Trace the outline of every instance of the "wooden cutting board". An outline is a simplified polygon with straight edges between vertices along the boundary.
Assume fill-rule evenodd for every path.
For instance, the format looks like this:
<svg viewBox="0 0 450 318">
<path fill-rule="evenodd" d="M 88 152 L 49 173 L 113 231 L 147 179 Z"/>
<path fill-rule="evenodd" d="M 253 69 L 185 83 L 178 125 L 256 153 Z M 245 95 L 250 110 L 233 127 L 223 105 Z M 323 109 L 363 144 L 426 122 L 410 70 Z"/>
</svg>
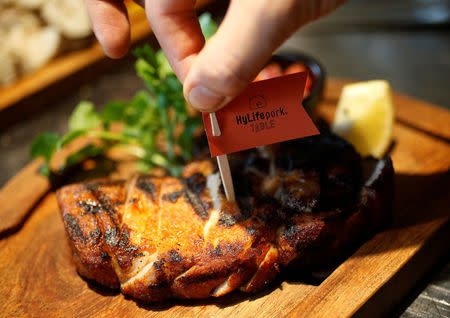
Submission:
<svg viewBox="0 0 450 318">
<path fill-rule="evenodd" d="M 410 98 L 395 94 L 396 122 L 394 130 L 394 142 L 391 153 L 396 172 L 394 222 L 392 228 L 376 235 L 364 244 L 319 285 L 315 286 L 301 281 L 279 281 L 266 290 L 255 295 L 247 295 L 236 292 L 221 298 L 198 301 L 174 300 L 156 304 L 142 304 L 126 298 L 116 291 L 106 290 L 82 279 L 75 271 L 56 202 L 54 192 L 48 192 L 48 183 L 33 172 L 39 163 L 34 162 L 20 173 L 0 191 L 0 210 L 1 222 L 25 219 L 24 224 L 8 228 L 0 240 L 0 313 L 5 316 L 86 317 L 151 317 L 155 316 L 200 317 L 266 317 L 299 316 L 317 317 L 382 316 L 389 313 L 440 256 L 449 251 L 449 215 L 450 119 L 450 113 L 444 109 Z M 332 119 L 335 105 L 344 81 L 330 80 L 327 84 L 324 101 L 318 109 L 321 116 L 328 120 Z"/>
</svg>

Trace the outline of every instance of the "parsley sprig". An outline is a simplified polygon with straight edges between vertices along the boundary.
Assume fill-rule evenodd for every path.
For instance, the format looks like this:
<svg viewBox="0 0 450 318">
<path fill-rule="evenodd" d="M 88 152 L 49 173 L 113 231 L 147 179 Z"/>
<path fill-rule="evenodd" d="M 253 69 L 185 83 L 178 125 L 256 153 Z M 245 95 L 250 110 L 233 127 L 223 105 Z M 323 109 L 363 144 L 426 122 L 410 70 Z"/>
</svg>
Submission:
<svg viewBox="0 0 450 318">
<path fill-rule="evenodd" d="M 177 176 L 181 175 L 182 163 L 191 160 L 193 145 L 193 136 L 195 132 L 201 125 L 201 118 L 188 112 L 183 95 L 182 85 L 175 75 L 162 51 L 155 52 L 149 45 L 136 49 L 133 53 L 138 57 L 135 66 L 137 74 L 144 82 L 147 89 L 138 91 L 130 101 L 112 101 L 106 104 L 101 111 L 96 111 L 93 103 L 88 101 L 81 101 L 74 110 L 69 119 L 69 132 L 61 138 L 57 133 L 47 132 L 40 135 L 32 142 L 29 155 L 33 158 L 43 157 L 46 163 L 41 167 L 40 172 L 48 177 L 80 163 L 86 159 L 103 155 L 111 148 L 118 147 L 122 150 L 132 154 L 137 158 L 136 164 L 139 171 L 145 172 L 156 166 L 161 166 L 167 169 L 172 175 Z M 73 141 L 82 137 L 89 137 L 102 142 L 92 142 L 67 157 L 64 165 L 57 171 L 51 171 L 50 162 L 55 153 Z M 217 31 L 217 25 L 212 19 L 210 14 L 206 13 L 201 15 L 199 19 L 206 40 Z"/>
</svg>

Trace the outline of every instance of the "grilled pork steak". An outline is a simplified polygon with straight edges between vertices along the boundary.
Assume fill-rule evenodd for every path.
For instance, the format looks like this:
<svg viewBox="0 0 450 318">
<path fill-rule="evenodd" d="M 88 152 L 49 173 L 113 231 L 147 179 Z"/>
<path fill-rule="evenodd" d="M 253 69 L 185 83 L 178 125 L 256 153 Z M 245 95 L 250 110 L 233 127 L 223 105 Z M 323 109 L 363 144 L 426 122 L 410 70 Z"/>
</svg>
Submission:
<svg viewBox="0 0 450 318">
<path fill-rule="evenodd" d="M 230 203 L 225 198 L 219 175 L 213 160 L 195 161 L 185 166 L 182 178 L 139 175 L 126 181 L 98 180 L 81 184 L 68 185 L 58 190 L 57 196 L 77 269 L 81 275 L 113 288 L 120 287 L 123 293 L 144 301 L 158 301 L 168 298 L 201 298 L 224 295 L 236 289 L 252 292 L 269 284 L 283 267 L 313 265 L 328 261 L 352 241 L 384 224 L 389 217 L 391 208 L 393 168 L 390 159 L 362 159 L 348 143 L 323 130 L 320 135 L 236 154 L 231 159 L 237 203 Z"/>
</svg>

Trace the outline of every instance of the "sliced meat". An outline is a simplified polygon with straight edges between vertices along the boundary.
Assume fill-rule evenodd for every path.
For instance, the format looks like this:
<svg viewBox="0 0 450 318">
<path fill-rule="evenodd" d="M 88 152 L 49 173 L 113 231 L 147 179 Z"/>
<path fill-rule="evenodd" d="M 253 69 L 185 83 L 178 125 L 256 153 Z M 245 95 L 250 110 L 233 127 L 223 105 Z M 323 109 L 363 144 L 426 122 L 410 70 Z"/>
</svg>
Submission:
<svg viewBox="0 0 450 318">
<path fill-rule="evenodd" d="M 101 204 L 88 188 L 84 185 L 79 184 L 77 185 L 69 185 L 59 190 L 57 195 L 59 202 L 65 202 L 61 206 L 62 217 L 73 253 L 73 259 L 80 274 L 86 277 L 97 281 L 102 284 L 112 288 L 117 288 L 119 284 L 117 276 L 111 265 L 111 257 L 107 250 L 104 238 L 104 231 L 97 221 L 97 213 L 102 209 Z"/>
<path fill-rule="evenodd" d="M 233 155 L 231 159 L 237 202 L 231 203 L 226 200 L 216 165 L 211 160 L 195 161 L 186 165 L 181 178 L 166 176 L 137 175 L 126 181 L 101 180 L 63 187 L 56 193 L 76 265 L 80 274 L 110 287 L 120 287 L 123 293 L 144 301 L 160 301 L 167 298 L 197 298 L 218 297 L 237 289 L 250 292 L 260 289 L 270 283 L 283 268 L 313 266 L 329 261 L 353 241 L 384 224 L 390 214 L 393 170 L 389 157 L 379 161 L 372 159 L 361 159 L 349 144 L 326 132 L 321 135 L 291 142 L 270 148 L 263 148 Z"/>
</svg>

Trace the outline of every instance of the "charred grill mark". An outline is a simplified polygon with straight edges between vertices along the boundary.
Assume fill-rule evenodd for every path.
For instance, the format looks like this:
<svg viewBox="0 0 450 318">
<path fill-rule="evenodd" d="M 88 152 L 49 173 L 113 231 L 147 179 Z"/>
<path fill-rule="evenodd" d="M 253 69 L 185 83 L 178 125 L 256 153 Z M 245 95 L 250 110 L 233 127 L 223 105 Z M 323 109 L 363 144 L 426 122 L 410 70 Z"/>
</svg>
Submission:
<svg viewBox="0 0 450 318">
<path fill-rule="evenodd" d="M 276 193 L 275 197 L 283 208 L 290 209 L 292 213 L 313 213 L 318 206 L 321 193 L 321 187 L 318 178 L 313 171 L 306 172 L 298 169 L 296 171 L 287 173 L 282 176 L 283 180 L 283 184 Z"/>
<path fill-rule="evenodd" d="M 115 247 L 119 241 L 119 227 L 116 213 L 114 209 L 112 208 L 111 203 L 107 196 L 100 192 L 98 187 L 101 185 L 105 185 L 105 183 L 95 183 L 93 184 L 88 184 L 85 186 L 86 190 L 90 192 L 98 201 L 99 208 L 96 214 L 104 211 L 109 217 L 114 226 L 113 228 L 108 228 L 104 233 L 104 240 L 107 245 Z M 125 183 L 121 181 L 111 182 L 111 184 L 115 185 L 121 184 Z"/>
<path fill-rule="evenodd" d="M 139 199 L 137 198 L 131 198 L 128 202 L 129 204 L 133 204 L 139 201 Z"/>
<path fill-rule="evenodd" d="M 92 186 L 92 184 L 86 184 L 86 189 L 91 192 L 94 197 L 99 201 L 99 205 L 100 209 L 97 213 L 103 210 L 108 213 L 115 224 L 116 225 L 117 225 L 116 218 L 114 217 L 116 213 L 112 206 L 111 202 L 108 197 L 101 192 L 99 191 L 98 187 Z"/>
<path fill-rule="evenodd" d="M 122 228 L 119 244 L 118 244 L 121 249 L 128 254 L 132 255 L 136 254 L 135 253 L 138 249 L 138 247 L 130 244 L 129 237 L 130 230 L 129 229 L 126 225 L 123 225 Z"/>
<path fill-rule="evenodd" d="M 104 239 L 107 244 L 111 246 L 117 246 L 119 242 L 119 237 L 117 228 L 110 228 L 106 230 L 104 234 Z"/>
<path fill-rule="evenodd" d="M 118 228 L 113 227 L 107 229 L 104 233 L 104 240 L 105 244 L 109 247 L 111 253 L 118 263 L 121 268 L 128 268 L 132 265 L 132 261 L 136 256 L 136 252 L 138 251 L 138 247 L 130 244 L 129 237 L 129 228 L 124 224 L 120 232 Z"/>
<path fill-rule="evenodd" d="M 290 242 L 290 241 L 294 241 L 299 234 L 300 233 L 300 229 L 296 224 L 292 224 L 292 225 L 287 226 L 284 232 L 282 233 L 281 238 L 282 238 Z"/>
<path fill-rule="evenodd" d="M 162 270 L 162 266 L 165 264 L 165 260 L 163 259 L 160 260 L 155 262 L 154 265 L 156 271 L 160 271 Z"/>
<path fill-rule="evenodd" d="M 97 199 L 99 208 L 96 214 L 101 213 L 106 213 L 112 225 L 104 231 L 104 241 L 117 261 L 119 266 L 122 268 L 128 268 L 132 263 L 133 256 L 139 248 L 130 244 L 129 237 L 129 229 L 124 224 L 121 228 L 119 224 L 119 216 L 113 208 L 113 204 L 122 204 L 123 200 L 110 200 L 107 193 L 104 193 L 102 189 L 98 187 L 105 185 L 104 183 L 99 183 L 97 184 L 88 184 L 85 186 L 87 190 L 91 192 L 93 196 Z M 114 182 L 113 185 L 124 185 L 124 182 Z"/>
<path fill-rule="evenodd" d="M 310 247 L 314 244 L 320 242 L 326 246 L 328 244 L 323 241 L 325 233 L 322 231 L 324 227 L 324 222 L 319 218 L 311 218 L 306 222 L 298 220 L 292 219 L 286 221 L 284 230 L 282 232 L 279 238 L 289 244 L 290 247 L 295 249 L 298 252 Z M 322 238 L 319 240 L 320 236 Z"/>
<path fill-rule="evenodd" d="M 90 236 L 93 243 L 98 243 L 101 238 L 101 230 L 100 228 L 96 228 L 95 230 L 90 233 Z"/>
<path fill-rule="evenodd" d="M 86 243 L 86 238 L 85 238 L 78 222 L 74 216 L 70 214 L 65 214 L 64 217 L 65 222 L 66 220 L 67 227 L 70 237 L 74 239 L 75 240 L 79 239 L 83 241 L 83 243 Z"/>
<path fill-rule="evenodd" d="M 293 212 L 297 212 L 302 213 L 300 212 L 309 213 L 313 213 L 318 204 L 318 200 L 316 199 L 302 198 L 296 198 L 294 194 L 292 193 L 286 193 L 288 194 L 283 196 L 279 199 L 283 205 L 284 206 L 289 209 Z"/>
<path fill-rule="evenodd" d="M 249 198 L 244 198 L 240 197 L 242 198 L 238 198 L 239 213 L 236 217 L 231 215 L 231 214 L 224 210 L 220 210 L 220 216 L 218 222 L 219 226 L 231 227 L 237 223 L 243 222 L 251 217 L 254 209 L 253 201 Z"/>
<path fill-rule="evenodd" d="M 136 182 L 136 187 L 141 190 L 148 194 L 151 200 L 154 202 L 156 201 L 156 195 L 157 189 L 155 185 L 149 180 L 148 181 L 148 177 L 139 177 L 138 180 L 137 184 Z"/>
<path fill-rule="evenodd" d="M 247 234 L 248 234 L 253 237 L 254 236 L 257 234 L 257 228 L 254 226 L 249 226 L 245 228 Z"/>
<path fill-rule="evenodd" d="M 201 173 L 195 173 L 189 177 L 182 180 L 183 184 L 184 184 L 183 193 L 186 200 L 193 208 L 195 213 L 203 220 L 209 220 L 209 213 L 208 211 L 211 207 L 211 203 L 202 201 L 200 197 L 200 192 L 204 190 L 206 186 L 206 177 Z"/>
<path fill-rule="evenodd" d="M 101 259 L 105 261 L 108 260 L 110 260 L 111 257 L 105 252 L 102 252 L 101 255 Z"/>
<path fill-rule="evenodd" d="M 80 207 L 86 212 L 82 214 L 92 214 L 94 215 L 100 212 L 101 208 L 101 207 L 98 202 L 88 201 L 78 201 L 77 204 Z"/>
<path fill-rule="evenodd" d="M 127 231 L 122 231 L 121 236 L 121 238 L 119 242 L 119 246 L 123 248 L 127 247 L 129 243 L 129 232 Z"/>
<path fill-rule="evenodd" d="M 183 257 L 175 250 L 171 250 L 169 251 L 170 261 L 173 262 L 179 262 L 183 261 Z"/>
<path fill-rule="evenodd" d="M 217 245 L 215 249 L 213 251 L 213 255 L 216 256 L 221 256 L 223 255 L 222 253 L 222 249 L 221 251 L 220 245 Z"/>
<path fill-rule="evenodd" d="M 197 194 L 200 194 L 201 190 L 202 192 L 206 186 L 206 178 L 202 173 L 198 172 L 189 177 L 184 179 L 184 182 L 190 190 Z"/>
<path fill-rule="evenodd" d="M 91 214 L 95 215 L 99 213 L 104 211 L 109 215 L 111 220 L 116 227 L 118 227 L 118 221 L 117 223 L 116 213 L 112 206 L 111 202 L 108 197 L 99 191 L 99 186 L 110 186 L 112 185 L 119 186 L 124 184 L 124 181 L 118 180 L 114 180 L 110 181 L 100 182 L 95 182 L 89 183 L 85 185 L 85 189 L 93 195 L 99 202 L 91 202 L 87 201 L 78 203 L 80 207 L 81 207 L 85 210 L 87 214 Z M 116 201 L 113 205 L 121 204 L 121 201 Z"/>
<path fill-rule="evenodd" d="M 184 194 L 184 191 L 176 191 L 171 193 L 165 194 L 162 197 L 163 202 L 164 201 L 169 201 L 173 203 L 175 203 L 178 199 L 178 198 Z"/>
<path fill-rule="evenodd" d="M 164 194 L 161 199 L 164 201 L 169 201 L 174 204 L 182 196 L 184 196 L 185 200 L 191 205 L 195 213 L 203 220 L 207 220 L 209 217 L 208 211 L 211 207 L 211 203 L 202 201 L 200 197 L 200 193 L 206 186 L 206 179 L 204 175 L 200 173 L 196 173 L 188 178 L 182 179 L 183 186 L 183 190 L 175 191 L 171 193 Z"/>
<path fill-rule="evenodd" d="M 195 213 L 203 220 L 207 220 L 209 219 L 209 215 L 208 210 L 211 208 L 210 203 L 204 202 L 200 199 L 199 195 L 187 187 L 185 187 L 184 196 L 186 200 L 193 208 Z"/>
<path fill-rule="evenodd" d="M 236 224 L 237 222 L 237 220 L 230 214 L 224 211 L 220 211 L 220 216 L 218 221 L 218 225 L 221 226 L 230 227 Z"/>
</svg>

